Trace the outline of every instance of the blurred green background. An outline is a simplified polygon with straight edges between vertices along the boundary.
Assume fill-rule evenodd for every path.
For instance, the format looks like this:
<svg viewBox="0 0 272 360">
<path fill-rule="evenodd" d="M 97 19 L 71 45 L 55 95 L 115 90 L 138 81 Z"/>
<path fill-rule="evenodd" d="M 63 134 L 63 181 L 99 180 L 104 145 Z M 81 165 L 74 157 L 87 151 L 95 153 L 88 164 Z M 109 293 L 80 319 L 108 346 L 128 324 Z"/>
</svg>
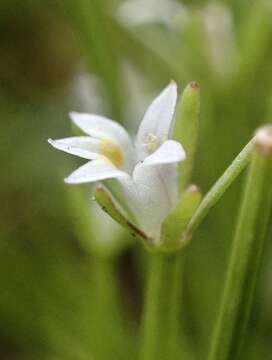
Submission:
<svg viewBox="0 0 272 360">
<path fill-rule="evenodd" d="M 134 133 L 148 103 L 171 79 L 177 80 L 180 92 L 189 81 L 197 80 L 201 87 L 201 128 L 198 153 L 193 180 L 205 193 L 249 139 L 258 126 L 272 120 L 272 1 L 228 0 L 223 1 L 126 0 L 1 0 L 0 5 L 0 141 L 1 177 L 0 190 L 1 206 L 0 231 L 0 360 L 135 359 L 139 345 L 138 331 L 142 308 L 146 263 L 146 256 L 140 245 L 132 241 L 127 234 L 98 213 L 93 204 L 90 186 L 74 187 L 65 186 L 62 179 L 81 162 L 51 149 L 46 139 L 71 136 L 72 130 L 67 114 L 72 110 L 101 113 L 123 123 Z M 224 196 L 198 231 L 187 253 L 182 308 L 182 330 L 180 346 L 186 360 L 205 358 L 222 288 L 243 182 L 243 175 Z M 270 359 L 272 352 L 272 244 L 268 238 L 253 311 L 241 359 Z"/>
</svg>

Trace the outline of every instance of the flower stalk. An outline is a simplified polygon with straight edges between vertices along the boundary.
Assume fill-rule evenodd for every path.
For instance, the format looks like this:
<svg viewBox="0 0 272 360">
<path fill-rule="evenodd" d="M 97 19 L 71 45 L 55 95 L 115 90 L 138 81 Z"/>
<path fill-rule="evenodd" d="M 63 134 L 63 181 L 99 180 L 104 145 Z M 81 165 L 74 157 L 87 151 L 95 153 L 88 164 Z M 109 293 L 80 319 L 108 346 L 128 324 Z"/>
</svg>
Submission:
<svg viewBox="0 0 272 360">
<path fill-rule="evenodd" d="M 190 221 L 183 236 L 184 240 L 191 237 L 193 233 L 198 227 L 200 225 L 211 209 L 221 198 L 226 191 L 245 168 L 248 164 L 251 158 L 252 153 L 254 148 L 255 141 L 253 138 L 243 149 L 237 156 L 230 165 L 212 187 L 204 197 L 198 208 L 195 212 Z"/>
<path fill-rule="evenodd" d="M 252 305 L 252 301 L 256 285 L 256 280 L 260 267 L 269 218 L 271 216 L 272 200 L 272 126 L 260 129 L 257 133 L 254 142 L 254 148 L 239 216 L 234 238 L 229 266 L 227 272 L 227 276 L 222 300 L 212 340 L 210 351 L 208 358 L 210 360 L 224 360 L 237 359 L 242 344 Z"/>
<path fill-rule="evenodd" d="M 177 353 L 179 316 L 181 295 L 182 270 L 183 256 L 179 253 L 169 254 L 161 253 L 150 253 L 150 264 L 149 275 L 147 285 L 147 290 L 144 308 L 142 335 L 142 346 L 140 356 L 140 360 L 159 360 L 174 359 Z"/>
<path fill-rule="evenodd" d="M 174 131 L 173 135 L 175 140 L 183 143 L 186 154 L 186 158 L 179 167 L 178 181 L 181 194 L 181 198 L 162 223 L 161 230 L 161 237 L 157 253 L 150 253 L 150 266 L 144 310 L 143 323 L 142 346 L 140 356 L 140 360 L 163 360 L 179 358 L 179 323 L 181 308 L 182 278 L 184 257 L 184 247 L 181 241 L 181 236 L 184 229 L 198 206 L 201 199 L 201 194 L 197 187 L 193 185 L 188 187 L 191 177 L 193 166 L 199 126 L 199 116 L 200 96 L 199 85 L 192 81 L 184 90 L 178 103 L 176 111 Z"/>
<path fill-rule="evenodd" d="M 85 135 L 55 140 L 49 139 L 49 143 L 58 150 L 89 160 L 65 179 L 66 183 L 77 184 L 100 182 L 102 186 L 96 187 L 95 198 L 103 210 L 121 225 L 143 241 L 150 253 L 151 267 L 147 289 L 146 306 L 144 312 L 142 358 L 150 360 L 159 358 L 164 359 L 174 358 L 178 322 L 179 301 L 181 289 L 181 280 L 182 256 L 180 252 L 182 233 L 200 202 L 201 195 L 196 186 L 188 186 L 191 180 L 198 129 L 199 101 L 199 85 L 194 82 L 190 83 L 183 92 L 176 114 L 176 125 L 173 124 L 177 97 L 177 85 L 172 81 L 155 99 L 148 108 L 139 127 L 135 141 L 130 136 L 123 127 L 111 120 L 100 115 L 71 112 L 70 116 L 74 124 L 83 131 Z M 188 155 L 185 166 L 178 169 L 178 164 L 186 159 L 186 152 Z M 186 147 L 185 152 L 180 141 L 184 141 Z M 174 129 L 174 140 L 172 137 Z"/>
</svg>

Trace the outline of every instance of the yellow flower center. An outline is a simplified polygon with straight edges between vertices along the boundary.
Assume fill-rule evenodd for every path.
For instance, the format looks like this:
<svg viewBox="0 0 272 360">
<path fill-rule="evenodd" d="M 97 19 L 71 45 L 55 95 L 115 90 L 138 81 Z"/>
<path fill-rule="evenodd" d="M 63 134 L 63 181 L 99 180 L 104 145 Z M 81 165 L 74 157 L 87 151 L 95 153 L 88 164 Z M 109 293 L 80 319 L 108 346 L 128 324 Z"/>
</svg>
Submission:
<svg viewBox="0 0 272 360">
<path fill-rule="evenodd" d="M 112 141 L 110 140 L 103 140 L 101 143 L 100 148 L 101 154 L 109 160 L 118 168 L 119 168 L 123 165 L 124 161 L 124 157 L 122 152 L 119 146 Z"/>
</svg>

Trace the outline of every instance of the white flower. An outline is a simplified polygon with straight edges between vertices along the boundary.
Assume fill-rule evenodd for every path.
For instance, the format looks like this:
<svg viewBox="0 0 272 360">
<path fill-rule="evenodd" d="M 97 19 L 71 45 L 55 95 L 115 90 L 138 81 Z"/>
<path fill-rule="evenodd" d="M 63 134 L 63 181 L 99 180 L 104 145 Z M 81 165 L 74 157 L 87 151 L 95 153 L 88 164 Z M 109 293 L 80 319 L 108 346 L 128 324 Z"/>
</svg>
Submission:
<svg viewBox="0 0 272 360">
<path fill-rule="evenodd" d="M 178 15 L 183 14 L 185 10 L 181 3 L 175 0 L 127 0 L 122 2 L 118 10 L 118 17 L 124 24 L 129 25 L 136 25 L 148 23 L 160 23 L 165 25 L 169 27 L 173 26 Z"/>
<path fill-rule="evenodd" d="M 173 126 L 173 118 L 177 96 L 176 84 L 172 81 L 152 103 L 145 114 L 139 127 L 136 139 L 134 143 L 124 128 L 117 123 L 102 116 L 78 113 L 70 113 L 72 120 L 87 136 L 72 137 L 58 140 L 49 139 L 49 143 L 56 148 L 71 154 L 90 160 L 71 174 L 65 181 L 70 184 L 76 184 L 103 181 L 109 189 L 122 210 L 132 215 L 140 229 L 155 241 L 159 241 L 161 224 L 171 209 L 176 205 L 178 198 L 177 163 L 185 159 L 185 153 L 180 143 L 170 139 Z M 115 179 L 110 182 L 106 179 Z"/>
</svg>

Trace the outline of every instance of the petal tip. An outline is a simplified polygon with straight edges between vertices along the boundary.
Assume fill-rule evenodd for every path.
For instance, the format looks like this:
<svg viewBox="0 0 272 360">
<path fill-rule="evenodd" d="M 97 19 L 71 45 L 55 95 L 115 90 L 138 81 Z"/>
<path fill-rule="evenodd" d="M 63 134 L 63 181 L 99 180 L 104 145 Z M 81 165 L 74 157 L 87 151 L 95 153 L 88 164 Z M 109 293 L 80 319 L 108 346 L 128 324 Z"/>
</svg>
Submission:
<svg viewBox="0 0 272 360">
<path fill-rule="evenodd" d="M 67 184 L 75 184 L 75 181 L 72 180 L 74 179 L 70 176 L 64 178 L 64 182 Z"/>
<path fill-rule="evenodd" d="M 66 148 L 68 147 L 61 143 L 61 140 L 54 140 L 50 138 L 48 139 L 48 143 L 56 149 L 60 150 L 64 150 L 65 146 Z"/>
<path fill-rule="evenodd" d="M 166 88 L 167 92 L 168 92 L 168 96 L 170 96 L 171 97 L 173 102 L 174 102 L 174 106 L 175 106 L 177 99 L 177 95 L 178 91 L 177 84 L 174 80 L 171 80 L 169 84 Z"/>
<path fill-rule="evenodd" d="M 172 79 L 169 84 L 168 87 L 173 91 L 176 93 L 177 93 L 177 85 L 176 81 Z"/>
<path fill-rule="evenodd" d="M 72 121 L 75 121 L 78 116 L 80 113 L 79 113 L 75 111 L 71 111 L 70 113 L 69 111 L 69 116 Z"/>
<path fill-rule="evenodd" d="M 71 111 L 70 113 L 69 111 L 69 116 L 73 123 L 78 126 L 81 127 L 77 124 L 80 124 L 82 120 L 83 118 L 84 120 L 84 115 L 87 115 L 76 111 Z"/>
<path fill-rule="evenodd" d="M 50 137 L 47 141 L 51 146 L 56 147 L 56 140 L 54 140 L 51 138 Z"/>
</svg>

